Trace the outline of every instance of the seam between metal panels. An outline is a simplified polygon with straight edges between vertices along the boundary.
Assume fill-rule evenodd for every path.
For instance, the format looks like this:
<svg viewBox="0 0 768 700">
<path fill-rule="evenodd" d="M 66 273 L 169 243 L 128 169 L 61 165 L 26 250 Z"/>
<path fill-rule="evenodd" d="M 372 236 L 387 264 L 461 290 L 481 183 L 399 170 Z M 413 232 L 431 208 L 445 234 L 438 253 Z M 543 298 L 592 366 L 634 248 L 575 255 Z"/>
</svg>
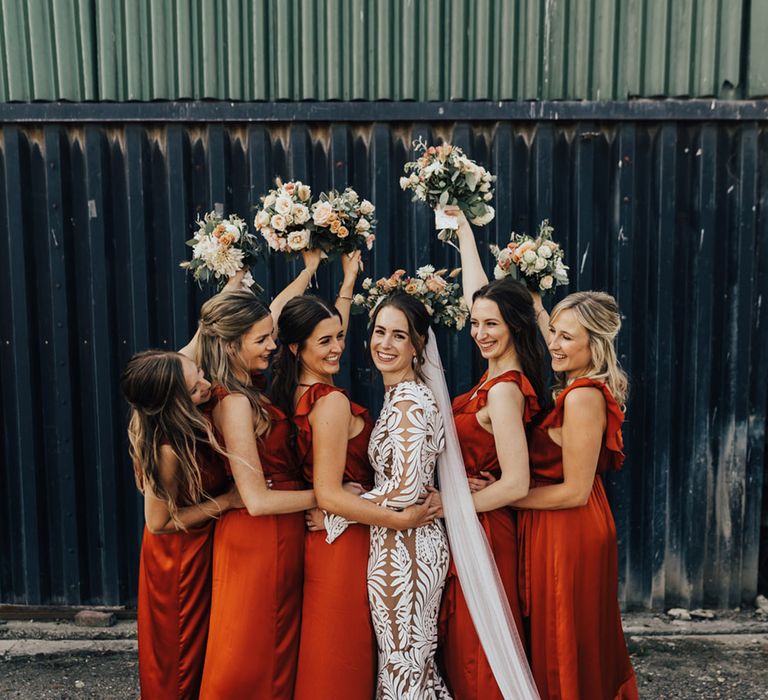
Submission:
<svg viewBox="0 0 768 700">
<path fill-rule="evenodd" d="M 768 120 L 768 100 L 644 100 L 599 102 L 585 101 L 542 101 L 520 102 L 513 101 L 431 102 L 339 102 L 335 101 L 277 102 L 184 101 L 115 103 L 91 102 L 0 103 L 0 122 L 183 122 L 367 122 L 390 121 L 424 122 L 445 121 L 497 121 L 501 120 L 532 121 L 604 120 L 619 121 L 699 121 Z"/>
</svg>

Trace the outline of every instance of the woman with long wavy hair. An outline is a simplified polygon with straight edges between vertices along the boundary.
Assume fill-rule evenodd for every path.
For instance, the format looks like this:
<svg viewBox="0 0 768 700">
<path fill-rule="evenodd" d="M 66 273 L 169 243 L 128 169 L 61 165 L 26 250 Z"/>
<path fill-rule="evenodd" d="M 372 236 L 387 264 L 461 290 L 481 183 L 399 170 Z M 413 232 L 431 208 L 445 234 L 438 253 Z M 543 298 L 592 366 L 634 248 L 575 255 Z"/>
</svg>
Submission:
<svg viewBox="0 0 768 700">
<path fill-rule="evenodd" d="M 312 273 L 288 286 L 267 309 L 250 291 L 238 291 L 217 295 L 202 306 L 197 336 L 191 347 L 213 383 L 212 420 L 229 457 L 227 466 L 245 507 L 227 512 L 217 524 L 214 541 L 211 619 L 200 698 L 259 697 L 290 700 L 293 694 L 298 649 L 303 569 L 304 522 L 303 512 L 316 504 L 312 490 L 307 490 L 291 446 L 289 418 L 262 392 L 260 376 L 268 367 L 275 346 L 273 338 L 274 320 L 290 295 L 303 292 Z M 310 254 L 305 261 L 315 267 L 320 254 Z"/>
<path fill-rule="evenodd" d="M 549 318 L 537 294 L 535 299 L 542 332 L 548 334 L 552 368 L 557 378 L 554 407 L 534 426 L 529 440 L 532 486 L 527 496 L 513 504 L 520 509 L 519 540 L 521 551 L 520 583 L 524 612 L 528 619 L 528 639 L 532 671 L 542 698 L 568 698 L 587 700 L 635 700 L 639 693 L 624 639 L 618 602 L 618 557 L 615 525 L 603 484 L 602 474 L 621 468 L 624 459 L 621 429 L 628 392 L 628 379 L 617 359 L 614 343 L 622 322 L 615 298 L 603 292 L 587 291 L 572 293 L 555 306 Z"/>
<path fill-rule="evenodd" d="M 487 366 L 478 383 L 467 392 L 452 399 L 454 420 L 475 509 L 489 544 L 520 637 L 525 638 L 518 593 L 517 516 L 508 505 L 527 494 L 530 479 L 526 432 L 533 418 L 546 401 L 543 368 L 545 351 L 538 334 L 532 296 L 522 284 L 507 278 L 489 283 L 479 257 L 474 236 L 465 216 L 456 208 L 448 209 L 458 217 L 464 298 L 471 310 L 471 336 Z M 457 700 L 501 699 L 502 695 L 479 639 L 453 563 L 446 584 L 441 613 L 441 657 L 451 691 Z"/>
<path fill-rule="evenodd" d="M 209 399 L 210 385 L 194 362 L 176 352 L 149 350 L 133 355 L 121 377 L 121 389 L 131 408 L 128 436 L 137 485 L 144 497 L 145 527 L 141 548 L 138 605 L 139 672 L 142 697 L 149 699 L 197 698 L 201 679 L 209 617 L 211 557 L 213 521 L 224 513 L 242 505 L 236 490 L 229 489 L 220 447 L 212 432 L 209 420 L 198 408 Z"/>
<path fill-rule="evenodd" d="M 366 575 L 370 534 L 368 524 L 377 524 L 403 530 L 419 522 L 427 510 L 424 505 L 396 512 L 358 498 L 359 490 L 373 487 L 373 473 L 366 456 L 372 423 L 366 409 L 349 400 L 345 392 L 334 385 L 333 379 L 340 367 L 354 284 L 359 268 L 359 256 L 343 257 L 344 279 L 335 307 L 317 296 L 296 297 L 287 303 L 277 324 L 280 347 L 274 362 L 273 399 L 286 412 L 292 412 L 296 430 L 296 450 L 305 478 L 312 486 L 321 509 L 354 521 L 332 544 L 326 542 L 326 532 L 307 532 L 305 546 L 304 595 L 301 618 L 301 637 L 295 699 L 329 700 L 339 698 L 372 698 L 376 676 L 376 647 L 368 601 Z"/>
</svg>

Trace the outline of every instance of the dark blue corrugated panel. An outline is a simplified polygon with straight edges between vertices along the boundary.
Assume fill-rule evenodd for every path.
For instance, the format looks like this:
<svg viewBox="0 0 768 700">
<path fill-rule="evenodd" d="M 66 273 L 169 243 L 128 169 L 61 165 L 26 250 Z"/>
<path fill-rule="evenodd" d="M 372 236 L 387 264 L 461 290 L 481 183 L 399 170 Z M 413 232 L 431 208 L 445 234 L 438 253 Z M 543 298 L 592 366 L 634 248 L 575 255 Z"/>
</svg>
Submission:
<svg viewBox="0 0 768 700">
<path fill-rule="evenodd" d="M 546 216 L 553 222 L 573 270 L 572 289 L 605 288 L 618 296 L 625 322 L 619 341 L 621 359 L 633 378 L 626 430 L 627 467 L 608 481 L 619 535 L 622 602 L 627 606 L 658 608 L 674 604 L 732 606 L 756 594 L 768 381 L 762 354 L 768 345 L 768 211 L 768 130 L 759 122 L 547 122 L 346 124 L 337 123 L 165 125 L 5 126 L 0 133 L 0 333 L 1 501 L 0 600 L 9 603 L 129 603 L 134 601 L 142 516 L 126 455 L 125 408 L 116 389 L 119 371 L 133 352 L 149 346 L 177 348 L 189 338 L 203 296 L 178 267 L 197 214 L 220 204 L 250 220 L 254 205 L 276 176 L 300 178 L 318 190 L 351 184 L 378 205 L 378 243 L 365 265 L 377 275 L 426 263 L 455 264 L 455 251 L 435 241 L 428 211 L 410 202 L 396 184 L 414 137 L 451 139 L 498 174 L 498 218 L 478 234 L 484 252 L 489 241 L 506 240 L 510 231 L 530 231 Z M 375 410 L 381 398 L 362 348 L 366 328 L 360 316 L 354 321 L 340 381 Z M 466 329 L 459 337 L 440 337 L 452 391 L 466 391 L 481 369 Z M 288 281 L 292 266 L 275 259 L 255 272 L 271 293 Z M 319 272 L 320 292 L 331 297 L 340 279 L 331 266 Z"/>
</svg>

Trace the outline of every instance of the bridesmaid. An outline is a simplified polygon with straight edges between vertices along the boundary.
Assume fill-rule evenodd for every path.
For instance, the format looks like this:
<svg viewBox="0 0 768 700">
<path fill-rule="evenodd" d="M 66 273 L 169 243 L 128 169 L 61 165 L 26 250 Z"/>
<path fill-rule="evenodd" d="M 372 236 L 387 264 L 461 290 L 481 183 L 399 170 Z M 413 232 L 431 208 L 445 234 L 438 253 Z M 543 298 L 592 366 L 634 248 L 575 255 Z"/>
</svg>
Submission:
<svg viewBox="0 0 768 700">
<path fill-rule="evenodd" d="M 526 428 L 545 400 L 543 379 L 544 349 L 538 337 L 532 298 L 523 285 L 509 278 L 488 283 L 478 254 L 474 236 L 463 214 L 457 209 L 465 298 L 471 309 L 471 335 L 488 367 L 476 386 L 453 401 L 454 420 L 476 510 L 486 535 L 521 638 L 524 634 L 517 587 L 518 577 L 516 538 L 516 515 L 507 505 L 527 494 L 530 480 Z M 455 569 L 452 563 L 444 593 L 441 615 L 441 638 L 442 660 L 452 693 L 457 700 L 473 700 L 502 697 L 474 627 Z"/>
<path fill-rule="evenodd" d="M 531 667 L 542 698 L 566 698 L 576 700 L 636 700 L 638 691 L 623 635 L 617 596 L 618 571 L 616 529 L 600 475 L 621 467 L 623 460 L 621 427 L 624 417 L 621 407 L 627 399 L 628 380 L 617 359 L 613 343 L 622 323 L 614 297 L 601 292 L 576 292 L 555 306 L 547 328 L 553 370 L 557 375 L 554 407 L 531 432 L 530 451 L 533 487 L 527 496 L 513 504 L 520 509 L 521 585 L 525 613 L 528 617 Z M 537 300 L 540 315 L 547 316 Z"/>
<path fill-rule="evenodd" d="M 285 412 L 292 411 L 296 430 L 296 450 L 307 481 L 313 485 L 320 507 L 354 521 L 332 545 L 325 541 L 325 532 L 307 532 L 305 544 L 304 596 L 301 620 L 301 639 L 295 693 L 296 700 L 372 699 L 376 675 L 376 648 L 367 595 L 367 568 L 370 533 L 366 522 L 403 530 L 422 518 L 422 506 L 399 511 L 389 510 L 359 498 L 356 494 L 373 486 L 373 472 L 366 456 L 373 422 L 366 410 L 348 399 L 344 391 L 334 386 L 332 377 L 339 372 L 354 284 L 359 267 L 359 253 L 342 257 L 345 278 L 335 307 L 315 296 L 297 297 L 286 304 L 278 323 L 279 348 L 274 364 L 273 399 Z"/>
<path fill-rule="evenodd" d="M 303 292 L 319 260 L 319 255 L 304 256 L 307 268 L 274 300 L 269 311 L 250 291 L 240 291 L 218 295 L 203 305 L 196 341 L 191 346 L 213 381 L 212 419 L 229 455 L 228 467 L 246 507 L 230 511 L 217 524 L 214 541 L 211 621 L 200 698 L 263 697 L 288 700 L 292 697 L 298 650 L 304 539 L 303 511 L 315 504 L 313 493 L 307 490 L 289 443 L 290 425 L 284 413 L 270 402 L 259 388 L 260 373 L 266 370 L 275 345 L 273 339 L 273 314 L 278 314 L 289 295 Z"/>
<path fill-rule="evenodd" d="M 137 485 L 144 496 L 145 526 L 141 549 L 138 602 L 139 673 L 142 696 L 149 700 L 193 699 L 198 697 L 207 635 L 211 592 L 210 583 L 213 519 L 230 510 L 243 506 L 235 489 L 228 490 L 223 457 L 206 418 L 197 408 L 210 397 L 210 384 L 196 365 L 184 356 L 170 351 L 150 350 L 135 354 L 121 376 L 121 389 L 132 410 L 128 432 Z"/>
</svg>

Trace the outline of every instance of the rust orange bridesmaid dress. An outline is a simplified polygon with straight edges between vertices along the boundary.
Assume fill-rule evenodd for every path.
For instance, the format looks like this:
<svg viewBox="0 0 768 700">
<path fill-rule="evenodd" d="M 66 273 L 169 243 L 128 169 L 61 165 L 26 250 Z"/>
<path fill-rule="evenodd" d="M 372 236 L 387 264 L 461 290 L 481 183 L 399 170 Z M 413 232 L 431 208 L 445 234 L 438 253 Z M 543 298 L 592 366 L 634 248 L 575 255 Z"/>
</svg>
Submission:
<svg viewBox="0 0 768 700">
<path fill-rule="evenodd" d="M 497 685 L 474 627 L 458 578 L 455 565 L 451 563 L 442 602 L 441 617 L 440 653 L 445 675 L 455 700 L 502 700 L 502 695 Z M 498 479 L 501 473 L 493 435 L 484 429 L 477 419 L 478 412 L 487 405 L 487 394 L 494 385 L 504 382 L 514 382 L 520 388 L 525 400 L 524 421 L 526 426 L 539 409 L 536 393 L 528 380 L 521 372 L 510 370 L 488 381 L 485 373 L 474 389 L 453 399 L 454 420 L 468 477 L 482 478 L 481 472 L 489 472 Z M 524 640 L 518 593 L 518 560 L 516 544 L 516 515 L 511 509 L 502 508 L 477 514 L 489 542 L 497 568 L 521 637 Z"/>
<path fill-rule="evenodd" d="M 623 461 L 621 427 L 624 415 L 607 387 L 599 381 L 583 377 L 576 380 L 559 395 L 552 411 L 530 432 L 529 447 L 533 487 L 563 482 L 562 448 L 549 437 L 548 429 L 562 427 L 566 394 L 578 387 L 590 386 L 601 390 L 606 401 L 607 424 L 592 491 L 585 506 L 559 510 L 524 510 L 519 512 L 518 531 L 521 560 L 520 588 L 524 614 L 528 620 L 528 640 L 532 672 L 542 698 L 564 700 L 635 700 L 639 697 L 636 682 L 624 639 L 618 602 L 618 558 L 615 526 L 601 477 L 607 471 L 620 468 Z"/>
<path fill-rule="evenodd" d="M 374 696 L 376 677 L 376 644 L 368 602 L 367 581 L 370 529 L 368 525 L 352 524 L 331 544 L 325 543 L 326 532 L 306 532 L 305 548 L 304 592 L 299 659 L 295 696 L 296 700 L 368 700 Z M 313 478 L 312 432 L 309 417 L 314 402 L 332 392 L 343 390 L 329 385 L 317 383 L 310 386 L 297 403 L 294 420 L 298 427 L 297 449 L 306 480 L 311 483 Z M 360 482 L 367 491 L 373 486 L 373 472 L 368 461 L 367 452 L 372 423 L 366 409 L 351 402 L 352 415 L 364 417 L 364 430 L 348 442 L 344 481 Z"/>
<path fill-rule="evenodd" d="M 244 508 L 226 512 L 216 524 L 213 551 L 213 579 L 210 624 L 200 698 L 214 700 L 231 698 L 289 700 L 293 697 L 298 651 L 302 594 L 305 525 L 303 512 L 253 517 Z M 307 488 L 291 446 L 291 424 L 282 411 L 272 404 L 265 404 L 271 423 L 269 434 L 259 444 L 259 454 L 265 478 L 272 481 L 271 489 L 298 490 Z M 213 390 L 215 399 L 221 400 L 228 392 L 216 386 Z"/>
<path fill-rule="evenodd" d="M 145 526 L 141 550 L 138 595 L 138 645 L 140 686 L 142 700 L 191 700 L 198 697 L 205 653 L 211 595 L 211 555 L 213 535 L 213 520 L 201 526 L 168 534 L 152 534 Z M 204 491 L 214 497 L 227 490 L 228 484 L 223 458 L 205 446 L 199 446 L 198 457 Z"/>
</svg>

